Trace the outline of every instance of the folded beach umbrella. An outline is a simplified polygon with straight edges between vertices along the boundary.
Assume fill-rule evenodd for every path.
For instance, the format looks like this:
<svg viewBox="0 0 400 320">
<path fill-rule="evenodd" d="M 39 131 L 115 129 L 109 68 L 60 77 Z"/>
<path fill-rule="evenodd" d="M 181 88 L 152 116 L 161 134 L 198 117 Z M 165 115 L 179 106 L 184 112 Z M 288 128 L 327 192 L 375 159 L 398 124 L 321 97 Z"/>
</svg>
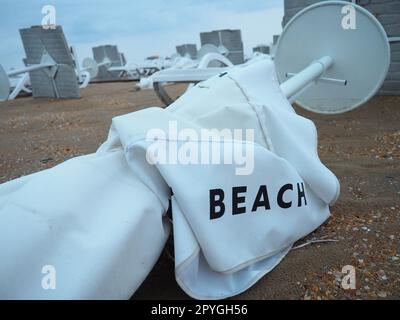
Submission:
<svg viewBox="0 0 400 320">
<path fill-rule="evenodd" d="M 197 299 L 223 299 L 243 292 L 278 264 L 289 251 L 294 242 L 316 229 L 329 217 L 329 206 L 339 195 L 339 181 L 320 161 L 317 154 L 317 136 L 313 122 L 296 114 L 280 90 L 272 61 L 264 59 L 247 66 L 233 68 L 228 72 L 196 85 L 167 109 L 151 108 L 113 119 L 109 137 L 95 154 L 73 159 L 51 169 L 0 185 L 0 297 L 16 299 L 127 299 L 135 292 L 155 264 L 168 238 L 171 226 L 165 215 L 171 200 L 172 204 L 176 274 L 177 282 L 187 294 Z M 48 291 L 43 283 L 45 266 L 54 267 L 56 284 Z M 233 150 L 234 160 L 215 161 L 214 154 L 226 154 L 227 150 Z M 221 130 L 242 130 L 243 134 L 221 139 Z M 204 129 L 214 129 L 212 138 L 204 140 Z"/>
<path fill-rule="evenodd" d="M 310 110 L 323 113 L 337 113 L 355 109 L 376 93 L 386 76 L 390 61 L 388 40 L 381 25 L 369 12 L 356 5 L 352 5 L 357 11 L 357 28 L 350 32 L 336 22 L 347 2 L 329 1 L 316 4 L 298 13 L 285 28 L 280 38 L 275 59 L 277 70 L 270 59 L 261 57 L 247 64 L 219 71 L 212 77 L 192 87 L 166 109 L 150 108 L 113 119 L 108 139 L 95 154 L 73 159 L 53 168 L 0 185 L 0 298 L 25 299 L 128 299 L 142 283 L 156 262 L 173 227 L 176 281 L 187 294 L 196 299 L 221 299 L 241 293 L 274 268 L 289 252 L 294 242 L 312 232 L 329 218 L 329 207 L 339 196 L 339 181 L 318 159 L 316 128 L 311 121 L 296 114 L 286 97 L 297 100 L 300 105 Z M 315 21 L 321 22 L 315 32 L 308 32 Z M 172 212 L 172 223 L 165 213 L 170 207 Z M 335 34 L 336 42 L 325 34 Z M 304 46 L 316 42 L 319 46 Z"/>
<path fill-rule="evenodd" d="M 118 137 L 126 151 L 127 160 L 140 179 L 161 198 L 168 186 L 173 190 L 172 205 L 175 251 L 176 279 L 184 291 L 194 298 L 203 299 L 216 299 L 229 297 L 244 291 L 276 266 L 290 250 L 294 242 L 313 231 L 329 217 L 329 204 L 335 201 L 339 194 L 339 184 L 337 179 L 320 161 L 317 154 L 317 138 L 315 126 L 312 122 L 296 114 L 290 104 L 280 91 L 273 64 L 268 58 L 248 66 L 234 68 L 226 74 L 212 78 L 194 87 L 166 110 L 155 108 L 114 119 L 110 137 Z M 202 132 L 204 128 L 220 130 L 254 130 L 254 138 L 214 139 L 213 150 L 209 154 L 219 151 L 221 155 L 227 150 L 240 150 L 250 155 L 243 165 L 222 162 L 217 164 L 200 160 L 209 146 L 195 148 L 205 141 Z M 178 155 L 192 153 L 186 160 L 187 165 L 182 165 L 182 158 L 176 162 L 162 161 L 161 150 L 167 150 L 165 156 L 170 157 L 177 150 Z M 150 136 L 144 137 L 143 132 L 149 132 L 157 127 L 160 133 L 154 141 Z M 170 125 L 175 123 L 181 135 L 174 136 Z M 201 150 L 199 157 L 191 157 L 197 150 Z M 170 133 L 164 137 L 163 132 Z"/>
</svg>

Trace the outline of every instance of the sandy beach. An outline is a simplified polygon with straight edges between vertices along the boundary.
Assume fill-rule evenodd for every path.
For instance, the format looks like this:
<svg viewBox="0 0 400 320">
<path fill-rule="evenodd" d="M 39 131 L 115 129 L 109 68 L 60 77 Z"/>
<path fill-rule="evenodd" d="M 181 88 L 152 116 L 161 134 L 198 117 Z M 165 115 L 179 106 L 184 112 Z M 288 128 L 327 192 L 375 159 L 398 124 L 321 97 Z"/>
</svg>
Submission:
<svg viewBox="0 0 400 320">
<path fill-rule="evenodd" d="M 341 196 L 332 209 L 332 217 L 314 233 L 299 242 L 301 244 L 310 239 L 331 239 L 337 242 L 314 244 L 291 252 L 280 265 L 249 290 L 236 298 L 244 299 L 353 299 L 400 298 L 400 97 L 381 96 L 375 98 L 359 109 L 342 115 L 328 116 L 316 115 L 297 108 L 298 112 L 317 123 L 319 138 L 319 153 L 322 160 L 337 176 L 341 183 Z M 54 166 L 70 158 L 94 152 L 106 138 L 111 121 L 114 116 L 130 113 L 151 106 L 163 106 L 152 90 L 135 91 L 133 82 L 94 84 L 82 91 L 82 98 L 75 100 L 54 100 L 26 97 L 11 101 L 0 103 L 0 183 Z M 133 299 L 185 299 L 189 298 L 179 289 L 174 276 L 174 263 L 168 252 L 168 245 L 158 262 Z M 341 285 L 342 268 L 349 264 L 356 268 L 357 286 L 356 290 L 344 290 Z M 179 85 L 167 88 L 174 97 L 183 92 L 185 86 Z"/>
</svg>

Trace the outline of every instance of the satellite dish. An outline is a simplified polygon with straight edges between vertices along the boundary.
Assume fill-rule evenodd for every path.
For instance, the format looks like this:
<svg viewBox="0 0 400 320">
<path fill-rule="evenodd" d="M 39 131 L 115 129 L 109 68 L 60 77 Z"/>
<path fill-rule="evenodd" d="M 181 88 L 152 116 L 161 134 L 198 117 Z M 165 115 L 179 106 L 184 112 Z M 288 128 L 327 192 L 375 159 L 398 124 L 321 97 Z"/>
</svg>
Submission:
<svg viewBox="0 0 400 320">
<path fill-rule="evenodd" d="M 0 66 L 0 101 L 5 101 L 8 99 L 10 92 L 10 85 L 9 78 L 7 74 L 1 65 Z"/>
<path fill-rule="evenodd" d="M 388 40 L 384 29 L 374 16 L 362 7 L 348 2 L 338 1 L 324 1 L 306 8 L 300 12 L 286 25 L 278 42 L 275 57 L 275 61 L 278 79 L 280 83 L 284 83 L 290 76 L 298 73 L 315 61 L 322 57 L 327 56 L 331 57 L 333 61 L 332 65 L 315 84 L 302 91 L 296 97 L 296 101 L 301 107 L 314 112 L 328 114 L 342 113 L 356 108 L 370 99 L 378 91 L 386 77 L 390 62 L 390 49 Z M 345 16 L 342 12 L 344 6 L 353 6 L 356 14 L 356 29 L 345 29 L 342 25 L 342 21 Z"/>
<path fill-rule="evenodd" d="M 206 54 L 211 53 L 220 53 L 219 49 L 214 45 L 210 44 L 205 44 L 199 49 L 197 57 L 198 57 L 198 60 L 201 60 Z"/>
<path fill-rule="evenodd" d="M 98 63 L 93 59 L 89 57 L 88 57 L 84 59 L 82 63 L 82 69 L 85 71 L 89 72 L 90 76 L 92 79 L 97 77 L 99 70 Z"/>
</svg>

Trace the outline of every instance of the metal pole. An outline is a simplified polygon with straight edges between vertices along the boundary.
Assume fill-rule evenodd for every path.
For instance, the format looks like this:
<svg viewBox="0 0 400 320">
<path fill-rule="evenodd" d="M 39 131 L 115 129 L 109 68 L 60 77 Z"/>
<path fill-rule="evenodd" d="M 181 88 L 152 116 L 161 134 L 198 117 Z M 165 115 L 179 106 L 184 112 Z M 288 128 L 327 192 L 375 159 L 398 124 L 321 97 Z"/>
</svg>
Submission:
<svg viewBox="0 0 400 320">
<path fill-rule="evenodd" d="M 109 61 L 104 61 L 100 63 L 98 63 L 99 68 L 100 66 L 104 66 L 112 63 Z"/>
<path fill-rule="evenodd" d="M 100 63 L 98 63 L 96 62 L 97 67 L 105 66 L 112 63 L 110 62 L 112 61 L 104 61 Z M 85 67 L 80 69 L 83 71 L 88 71 L 92 68 L 90 67 Z M 107 68 L 108 71 L 111 68 Z M 94 59 L 93 61 L 95 62 Z"/>
<path fill-rule="evenodd" d="M 309 84 L 313 82 L 319 78 L 332 66 L 334 61 L 331 57 L 326 56 L 314 62 L 309 66 L 300 72 L 281 84 L 280 87 L 283 93 L 288 99 L 290 98 L 299 92 Z"/>
<path fill-rule="evenodd" d="M 42 63 L 44 64 L 40 64 L 34 65 L 20 69 L 18 69 L 7 72 L 7 75 L 10 77 L 28 72 L 42 69 L 54 66 L 57 64 L 53 63 Z"/>
<path fill-rule="evenodd" d="M 297 74 L 289 73 L 286 76 L 291 78 L 281 84 L 280 87 L 284 95 L 290 100 L 297 94 L 298 94 L 308 86 L 317 80 L 334 83 L 335 84 L 346 85 L 346 80 L 326 78 L 321 77 L 334 63 L 333 58 L 326 56 L 320 59 L 315 61 Z M 204 68 L 202 69 L 179 69 L 165 70 L 158 73 L 154 76 L 153 82 L 156 93 L 158 94 L 163 102 L 168 100 L 163 96 L 166 96 L 166 92 L 160 92 L 161 87 L 160 83 L 165 82 L 170 82 L 191 83 L 204 81 L 214 76 L 228 72 L 230 68 Z M 172 101 L 169 97 L 168 101 Z"/>
</svg>

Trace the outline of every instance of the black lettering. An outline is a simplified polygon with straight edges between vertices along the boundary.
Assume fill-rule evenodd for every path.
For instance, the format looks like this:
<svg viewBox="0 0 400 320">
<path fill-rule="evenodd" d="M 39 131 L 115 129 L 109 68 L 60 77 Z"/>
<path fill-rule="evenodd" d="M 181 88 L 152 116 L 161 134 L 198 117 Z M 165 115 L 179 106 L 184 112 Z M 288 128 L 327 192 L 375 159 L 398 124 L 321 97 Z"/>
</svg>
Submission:
<svg viewBox="0 0 400 320">
<path fill-rule="evenodd" d="M 246 207 L 239 207 L 239 204 L 245 203 L 245 197 L 239 197 L 240 192 L 241 193 L 245 193 L 247 191 L 247 187 L 243 186 L 241 187 L 233 187 L 232 190 L 232 213 L 233 215 L 237 215 L 246 213 Z"/>
<path fill-rule="evenodd" d="M 301 207 L 302 205 L 302 199 L 304 199 L 305 206 L 307 206 L 307 201 L 305 193 L 305 188 L 304 183 L 299 183 L 297 184 L 298 196 L 298 207 Z"/>
<path fill-rule="evenodd" d="M 225 211 L 224 196 L 225 198 L 224 191 L 221 189 L 212 189 L 214 190 L 210 190 L 210 219 L 212 220 L 221 218 L 224 215 Z M 215 209 L 220 208 L 219 212 Z"/>
<path fill-rule="evenodd" d="M 290 208 L 292 206 L 292 202 L 285 202 L 283 199 L 283 197 L 286 191 L 291 190 L 293 190 L 293 185 L 291 184 L 287 184 L 283 186 L 279 191 L 277 199 L 278 204 L 281 208 L 286 209 Z"/>
<path fill-rule="evenodd" d="M 263 207 L 267 210 L 271 209 L 270 206 L 268 194 L 267 190 L 267 186 L 264 185 L 260 187 L 252 208 L 252 212 L 258 211 L 257 210 L 258 208 Z"/>
</svg>

